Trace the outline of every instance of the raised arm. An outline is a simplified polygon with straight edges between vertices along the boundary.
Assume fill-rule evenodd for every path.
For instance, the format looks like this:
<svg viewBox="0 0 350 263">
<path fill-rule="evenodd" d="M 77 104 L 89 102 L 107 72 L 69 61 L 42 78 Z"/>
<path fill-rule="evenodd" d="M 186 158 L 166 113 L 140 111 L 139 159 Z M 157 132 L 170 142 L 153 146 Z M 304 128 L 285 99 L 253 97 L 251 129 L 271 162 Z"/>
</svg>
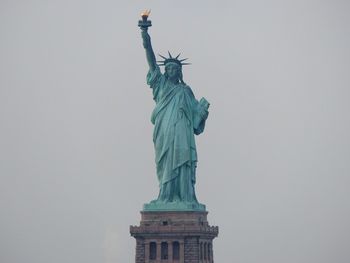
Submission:
<svg viewBox="0 0 350 263">
<path fill-rule="evenodd" d="M 151 71 L 154 71 L 156 68 L 156 58 L 154 52 L 152 48 L 150 35 L 148 34 L 147 29 L 148 28 L 141 27 L 141 34 L 143 41 L 143 45 L 145 49 L 146 52 L 146 56 L 149 67 Z"/>
</svg>

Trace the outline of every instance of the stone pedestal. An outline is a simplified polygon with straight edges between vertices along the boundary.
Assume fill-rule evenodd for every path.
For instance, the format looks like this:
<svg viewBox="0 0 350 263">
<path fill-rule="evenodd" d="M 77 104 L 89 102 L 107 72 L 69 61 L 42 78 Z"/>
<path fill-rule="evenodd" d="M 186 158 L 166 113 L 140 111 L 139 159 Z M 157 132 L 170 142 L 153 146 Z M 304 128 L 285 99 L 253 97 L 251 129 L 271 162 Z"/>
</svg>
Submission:
<svg viewBox="0 0 350 263">
<path fill-rule="evenodd" d="M 130 233 L 136 240 L 136 252 L 135 263 L 142 263 L 213 263 L 213 240 L 218 234 L 218 226 L 209 226 L 207 219 L 207 211 L 142 211 L 140 226 L 130 226 Z"/>
</svg>

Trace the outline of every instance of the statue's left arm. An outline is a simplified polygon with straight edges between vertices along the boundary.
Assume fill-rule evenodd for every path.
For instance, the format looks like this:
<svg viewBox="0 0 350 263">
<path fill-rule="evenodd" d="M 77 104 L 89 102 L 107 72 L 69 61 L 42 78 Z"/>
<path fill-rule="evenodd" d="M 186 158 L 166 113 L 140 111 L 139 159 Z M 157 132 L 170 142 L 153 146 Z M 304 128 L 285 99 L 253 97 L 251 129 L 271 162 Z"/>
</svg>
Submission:
<svg viewBox="0 0 350 263">
<path fill-rule="evenodd" d="M 209 103 L 205 100 L 207 99 L 202 98 L 196 106 L 195 110 L 194 119 L 194 133 L 197 135 L 201 134 L 204 130 L 206 121 L 208 117 L 209 113 L 208 109 L 209 107 Z"/>
</svg>

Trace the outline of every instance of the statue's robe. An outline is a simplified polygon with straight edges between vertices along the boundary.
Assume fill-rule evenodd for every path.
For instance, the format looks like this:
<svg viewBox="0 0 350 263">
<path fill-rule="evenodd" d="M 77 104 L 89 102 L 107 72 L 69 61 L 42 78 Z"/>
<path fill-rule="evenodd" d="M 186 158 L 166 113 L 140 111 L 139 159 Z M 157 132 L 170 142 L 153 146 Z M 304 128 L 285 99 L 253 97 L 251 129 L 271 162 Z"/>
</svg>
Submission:
<svg viewBox="0 0 350 263">
<path fill-rule="evenodd" d="M 196 100 L 189 86 L 181 83 L 175 84 L 171 83 L 160 71 L 159 67 L 147 74 L 147 82 L 153 90 L 153 98 L 157 104 L 152 114 L 151 120 L 154 125 L 153 140 L 155 148 L 156 157 L 155 158 L 160 189 L 159 197 L 157 201 L 168 202 L 197 202 L 194 191 L 196 163 L 197 163 L 197 154 L 194 136 L 203 132 L 208 114 L 207 109 Z"/>
</svg>

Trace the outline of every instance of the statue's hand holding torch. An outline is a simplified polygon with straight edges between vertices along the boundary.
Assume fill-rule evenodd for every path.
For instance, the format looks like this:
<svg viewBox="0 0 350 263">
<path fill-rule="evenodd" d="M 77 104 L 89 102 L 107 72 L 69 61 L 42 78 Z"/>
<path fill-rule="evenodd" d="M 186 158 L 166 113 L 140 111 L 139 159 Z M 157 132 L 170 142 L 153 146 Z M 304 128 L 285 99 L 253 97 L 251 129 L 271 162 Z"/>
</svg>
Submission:
<svg viewBox="0 0 350 263">
<path fill-rule="evenodd" d="M 147 62 L 148 62 L 150 70 L 153 71 L 155 70 L 157 65 L 155 55 L 153 51 L 151 43 L 151 39 L 148 33 L 148 28 L 153 25 L 152 24 L 150 20 L 148 20 L 149 15 L 151 10 L 145 11 L 141 13 L 142 20 L 138 20 L 138 25 L 140 28 L 143 41 L 143 45 L 146 51 Z"/>
<path fill-rule="evenodd" d="M 140 20 L 138 21 L 138 25 L 140 28 L 143 41 L 143 45 L 146 49 L 150 47 L 151 46 L 151 42 L 150 37 L 147 31 L 148 31 L 148 27 L 152 26 L 152 24 L 150 20 L 148 20 L 149 14 L 150 14 L 150 10 L 147 10 L 141 13 L 142 20 Z"/>
</svg>

